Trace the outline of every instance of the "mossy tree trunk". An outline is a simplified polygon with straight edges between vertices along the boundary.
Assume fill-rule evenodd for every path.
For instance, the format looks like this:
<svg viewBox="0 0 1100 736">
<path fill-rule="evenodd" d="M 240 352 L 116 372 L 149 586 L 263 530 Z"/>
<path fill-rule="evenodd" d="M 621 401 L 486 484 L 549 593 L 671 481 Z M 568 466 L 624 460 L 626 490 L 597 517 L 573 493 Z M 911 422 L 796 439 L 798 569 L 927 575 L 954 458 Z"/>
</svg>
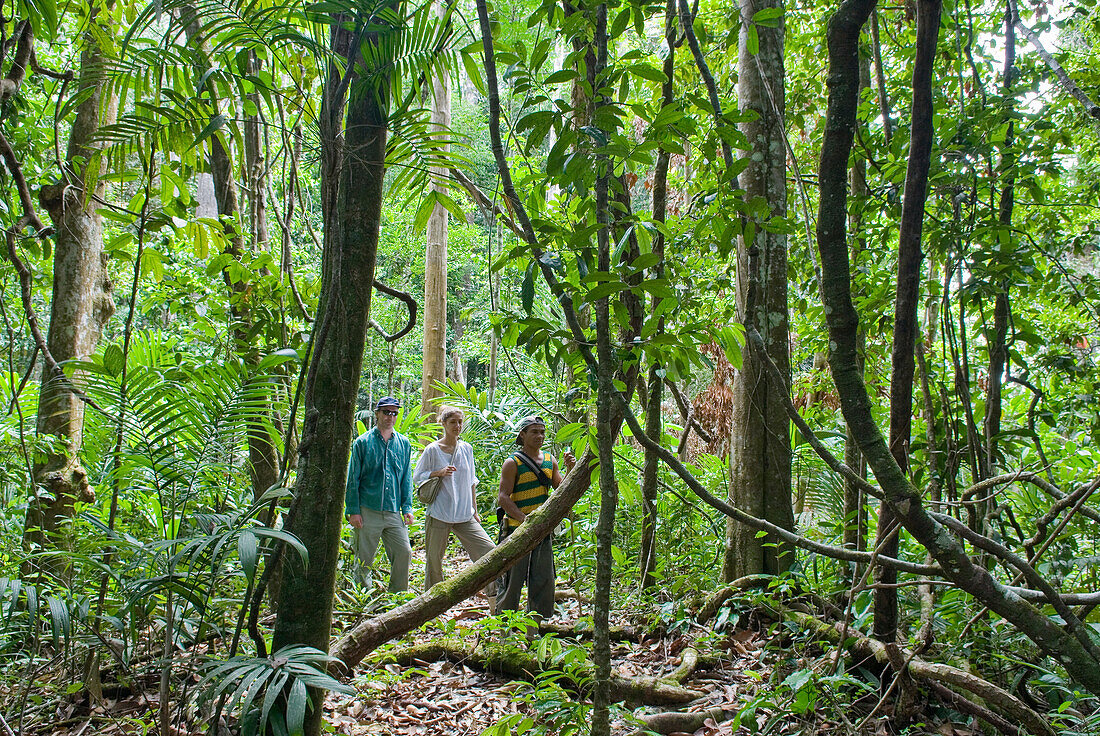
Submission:
<svg viewBox="0 0 1100 736">
<path fill-rule="evenodd" d="M 88 28 L 82 35 L 78 90 L 87 95 L 77 106 L 59 182 L 42 188 L 38 195 L 56 230 L 53 264 L 53 284 L 47 345 L 54 362 L 89 359 L 100 339 L 105 325 L 115 311 L 99 212 L 106 188 L 99 178 L 100 154 L 105 144 L 97 139 L 101 128 L 114 122 L 118 106 L 109 93 L 105 72 L 109 61 L 101 43 L 112 35 L 103 18 L 109 14 L 94 0 L 86 8 Z M 34 546 L 65 547 L 64 525 L 73 515 L 76 501 L 92 501 L 95 495 L 79 458 L 83 438 L 84 402 L 72 390 L 68 380 L 48 366 L 43 371 L 38 409 L 37 433 L 57 437 L 62 445 L 35 465 L 32 497 L 27 510 L 25 540 Z"/>
<path fill-rule="evenodd" d="M 328 651 L 331 629 L 333 597 L 344 510 L 344 486 L 367 329 L 380 225 L 387 130 L 389 89 L 387 72 L 351 73 L 344 106 L 345 75 L 333 64 L 326 79 L 319 125 L 322 148 L 322 201 L 325 226 L 321 298 L 313 338 L 313 356 L 303 393 L 304 419 L 295 498 L 285 526 L 299 538 L 309 552 L 308 564 L 288 550 L 282 565 L 279 604 L 272 645 L 274 649 L 297 643 Z M 377 60 L 393 47 L 392 38 L 380 38 L 397 30 L 385 27 L 387 16 L 376 15 L 370 21 L 375 30 L 365 35 L 363 43 L 374 46 Z M 358 49 L 350 44 L 354 33 L 336 18 L 333 31 L 334 52 L 357 63 Z M 321 724 L 320 691 L 310 693 L 314 704 L 306 723 L 306 734 L 317 735 Z"/>
</svg>

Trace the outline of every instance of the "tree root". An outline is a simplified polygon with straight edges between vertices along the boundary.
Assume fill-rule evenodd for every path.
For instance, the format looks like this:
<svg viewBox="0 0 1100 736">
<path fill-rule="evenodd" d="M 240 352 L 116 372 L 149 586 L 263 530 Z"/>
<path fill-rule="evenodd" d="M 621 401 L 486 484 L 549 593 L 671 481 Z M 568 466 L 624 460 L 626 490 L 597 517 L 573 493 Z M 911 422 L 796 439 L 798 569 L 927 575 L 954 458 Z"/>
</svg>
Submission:
<svg viewBox="0 0 1100 736">
<path fill-rule="evenodd" d="M 942 695 L 948 685 L 976 696 L 984 702 L 984 707 L 956 693 L 957 700 L 951 700 L 951 705 L 985 720 L 992 726 L 1009 734 L 1018 734 L 1021 727 L 1027 733 L 1043 736 L 1056 736 L 1053 727 L 1038 713 L 1007 691 L 975 675 L 949 665 L 925 661 L 905 650 L 899 650 L 899 659 L 907 663 L 906 672 L 916 680 L 932 684 L 932 690 Z M 831 624 L 800 612 L 785 610 L 773 614 L 791 620 L 836 644 L 841 644 L 841 636 L 845 637 L 844 645 L 856 656 L 873 658 L 882 665 L 891 665 L 891 658 L 884 643 L 861 635 L 850 627 L 845 629 L 842 624 Z"/>
<path fill-rule="evenodd" d="M 706 721 L 711 719 L 717 724 L 732 718 L 738 711 L 732 708 L 715 707 L 703 711 L 689 712 L 671 711 L 646 715 L 638 718 L 645 731 L 662 734 L 685 733 L 692 733 L 704 727 Z M 644 732 L 640 730 L 639 734 Z"/>
<path fill-rule="evenodd" d="M 735 580 L 725 587 L 717 591 L 708 597 L 700 609 L 696 619 L 699 624 L 705 624 L 715 617 L 718 611 L 735 592 L 763 586 L 774 580 L 774 576 L 761 574 L 744 576 Z"/>
<path fill-rule="evenodd" d="M 591 622 L 578 622 L 574 624 L 568 624 L 544 621 L 539 624 L 539 634 L 553 634 L 559 636 L 580 639 L 589 639 L 593 637 L 594 631 Z M 639 643 L 643 637 L 643 633 L 633 628 L 613 626 L 609 628 L 610 641 Z"/>
<path fill-rule="evenodd" d="M 396 664 L 407 666 L 434 661 L 447 660 L 480 670 L 516 679 L 534 681 L 539 674 L 556 669 L 551 662 L 540 662 L 532 653 L 510 645 L 493 642 L 484 642 L 474 647 L 452 640 L 442 640 L 393 649 L 373 659 L 378 664 Z M 611 678 L 611 696 L 614 701 L 650 705 L 681 705 L 701 697 L 701 693 L 682 687 L 680 683 L 697 668 L 699 661 L 698 653 L 692 647 L 684 650 L 681 666 L 668 677 L 623 677 L 613 674 Z M 576 681 L 588 681 L 593 675 L 593 665 L 586 661 L 558 682 L 578 692 L 583 686 Z"/>
</svg>

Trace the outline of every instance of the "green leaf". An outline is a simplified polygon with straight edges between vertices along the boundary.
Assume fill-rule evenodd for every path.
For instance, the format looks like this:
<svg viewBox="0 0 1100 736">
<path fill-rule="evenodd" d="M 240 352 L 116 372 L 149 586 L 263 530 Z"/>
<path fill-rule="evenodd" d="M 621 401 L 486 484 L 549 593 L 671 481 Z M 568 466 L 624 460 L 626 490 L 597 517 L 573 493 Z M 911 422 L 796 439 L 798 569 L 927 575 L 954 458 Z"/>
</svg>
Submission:
<svg viewBox="0 0 1100 736">
<path fill-rule="evenodd" d="M 628 2 L 613 20 L 611 24 L 609 34 L 610 38 L 617 38 L 621 36 L 630 22 L 630 5 Z"/>
<path fill-rule="evenodd" d="M 558 84 L 574 80 L 579 76 L 576 69 L 563 69 L 549 75 L 544 81 L 545 84 L 550 85 Z"/>
<path fill-rule="evenodd" d="M 629 69 L 631 73 L 646 80 L 662 84 L 667 81 L 667 77 L 662 70 L 648 64 L 636 64 Z"/>
<path fill-rule="evenodd" d="M 304 736 L 304 721 L 308 700 L 305 686 L 301 679 L 296 679 L 293 684 L 287 702 L 287 726 L 291 736 Z"/>
<path fill-rule="evenodd" d="M 192 144 L 188 149 L 188 151 L 197 146 L 224 126 L 227 121 L 226 115 L 221 114 L 213 116 L 200 132 Z"/>
<path fill-rule="evenodd" d="M 300 556 L 303 565 L 309 566 L 309 554 L 307 549 L 301 541 L 293 534 L 281 529 L 274 529 L 267 527 L 257 527 L 249 530 L 250 533 L 260 537 L 265 537 L 281 541 L 293 548 Z"/>
<path fill-rule="evenodd" d="M 775 28 L 779 26 L 779 21 L 783 18 L 784 12 L 783 8 L 779 7 L 768 7 L 760 10 L 755 13 L 752 18 L 752 23 L 761 26 Z"/>
<path fill-rule="evenodd" d="M 601 283 L 589 290 L 582 300 L 586 303 L 592 303 L 628 289 L 628 285 L 620 281 L 610 281 Z"/>
<path fill-rule="evenodd" d="M 104 367 L 112 377 L 116 377 L 120 376 L 124 367 L 125 359 L 122 349 L 119 345 L 113 343 L 107 347 L 104 353 L 103 363 Z"/>
<path fill-rule="evenodd" d="M 249 529 L 241 532 L 238 538 L 238 554 L 245 574 L 250 581 L 254 579 L 259 557 L 259 547 L 257 538 Z"/>
<path fill-rule="evenodd" d="M 755 25 L 750 25 L 747 30 L 746 43 L 747 50 L 752 55 L 757 55 L 759 52 L 759 41 L 757 29 Z"/>
<path fill-rule="evenodd" d="M 528 263 L 521 286 L 520 295 L 522 307 L 527 314 L 531 314 L 533 310 L 533 305 L 535 290 L 535 284 L 536 262 L 532 260 Z"/>
</svg>

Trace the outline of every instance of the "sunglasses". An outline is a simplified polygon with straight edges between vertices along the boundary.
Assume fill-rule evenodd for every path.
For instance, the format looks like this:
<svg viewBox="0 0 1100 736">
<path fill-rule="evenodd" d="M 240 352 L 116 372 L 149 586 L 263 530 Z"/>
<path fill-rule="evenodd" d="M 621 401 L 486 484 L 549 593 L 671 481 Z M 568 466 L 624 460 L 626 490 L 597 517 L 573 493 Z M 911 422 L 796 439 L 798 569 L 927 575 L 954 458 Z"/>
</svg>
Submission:
<svg viewBox="0 0 1100 736">
<path fill-rule="evenodd" d="M 395 417 L 397 416 L 399 412 L 398 411 L 388 410 L 380 410 L 381 413 L 387 416 Z"/>
</svg>

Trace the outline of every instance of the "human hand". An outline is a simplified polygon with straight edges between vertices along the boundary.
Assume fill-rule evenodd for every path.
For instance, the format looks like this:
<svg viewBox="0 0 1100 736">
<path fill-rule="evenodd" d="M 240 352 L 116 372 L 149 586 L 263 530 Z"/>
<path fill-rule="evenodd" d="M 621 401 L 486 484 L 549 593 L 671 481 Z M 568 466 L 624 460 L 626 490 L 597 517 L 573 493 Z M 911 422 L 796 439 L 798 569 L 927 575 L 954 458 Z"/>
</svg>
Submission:
<svg viewBox="0 0 1100 736">
<path fill-rule="evenodd" d="M 567 450 L 563 456 L 563 462 L 567 473 L 572 470 L 576 462 L 575 457 L 571 451 Z"/>
<path fill-rule="evenodd" d="M 436 477 L 443 478 L 451 476 L 457 470 L 456 466 L 451 465 L 431 473 L 431 476 Z"/>
<path fill-rule="evenodd" d="M 355 529 L 360 529 L 362 526 L 362 516 L 359 514 L 354 514 L 349 516 L 349 522 L 351 526 Z"/>
<path fill-rule="evenodd" d="M 407 526 L 411 526 L 414 520 L 412 512 L 407 512 L 403 514 L 403 518 Z"/>
</svg>

